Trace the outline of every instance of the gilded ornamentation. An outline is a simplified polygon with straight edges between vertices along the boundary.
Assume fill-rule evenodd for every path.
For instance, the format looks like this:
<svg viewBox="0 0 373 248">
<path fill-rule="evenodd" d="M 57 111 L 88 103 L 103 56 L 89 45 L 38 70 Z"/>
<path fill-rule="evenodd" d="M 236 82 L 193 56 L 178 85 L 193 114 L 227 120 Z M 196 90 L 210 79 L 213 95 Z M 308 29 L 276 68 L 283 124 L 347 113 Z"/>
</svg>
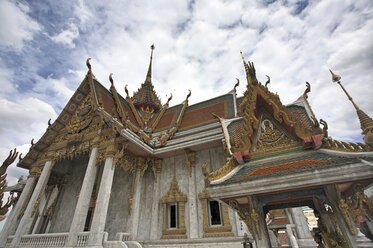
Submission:
<svg viewBox="0 0 373 248">
<path fill-rule="evenodd" d="M 33 166 L 30 171 L 30 177 L 33 177 L 38 178 L 41 174 L 43 167 L 39 166 Z"/>
<path fill-rule="evenodd" d="M 148 167 L 147 159 L 145 159 L 141 157 L 137 157 L 136 160 L 136 165 L 138 170 L 140 170 L 140 177 L 144 177 L 143 176 Z"/>
<path fill-rule="evenodd" d="M 346 202 L 348 206 L 348 209 L 356 225 L 359 229 L 360 225 L 360 218 L 362 217 L 369 220 L 373 217 L 373 205 L 371 201 L 364 193 L 364 187 L 360 184 L 356 184 L 354 185 L 353 186 L 353 190 L 352 195 L 347 198 Z"/>
<path fill-rule="evenodd" d="M 324 137 L 322 141 L 323 145 L 321 146 L 324 148 L 338 151 L 351 152 L 369 152 L 373 151 L 373 145 L 365 144 L 361 143 L 343 142 L 335 140 L 329 137 L 330 138 L 326 138 Z"/>
<path fill-rule="evenodd" d="M 232 228 L 229 218 L 228 210 L 227 206 L 221 204 L 222 210 L 223 225 L 221 226 L 217 226 L 213 227 L 208 225 L 208 213 L 207 206 L 208 200 L 210 196 L 208 192 L 204 190 L 198 195 L 199 199 L 200 200 L 202 205 L 203 221 L 203 228 L 204 232 L 203 237 L 220 237 L 233 236 L 233 233 L 231 232 Z"/>
<path fill-rule="evenodd" d="M 261 241 L 262 237 L 261 239 L 261 234 L 259 226 L 259 216 L 255 209 L 253 208 L 251 211 L 251 217 L 255 224 L 256 229 L 258 236 L 258 237 Z"/>
<path fill-rule="evenodd" d="M 189 93 L 183 103 L 183 106 L 181 111 L 176 121 L 173 126 L 168 129 L 165 133 L 161 133 L 159 137 L 158 136 L 158 140 L 160 144 L 160 146 L 164 146 L 167 144 L 167 140 L 171 139 L 179 128 L 181 124 L 182 118 L 184 114 L 185 110 L 188 105 L 188 99 L 191 95 L 191 91 L 189 89 Z"/>
<path fill-rule="evenodd" d="M 13 151 L 11 150 L 8 156 L 4 161 L 0 168 L 0 216 L 5 216 L 5 215 L 8 211 L 9 208 L 15 203 L 16 199 L 12 193 L 8 198 L 7 201 L 3 206 L 4 191 L 7 185 L 6 177 L 7 177 L 6 171 L 9 166 L 10 165 L 14 162 L 18 155 L 18 153 L 15 148 Z"/>
<path fill-rule="evenodd" d="M 352 226 L 348 213 L 348 206 L 346 202 L 342 199 L 339 199 L 339 203 L 338 206 L 347 225 L 351 234 L 354 235 L 355 235 L 355 232 Z"/>
<path fill-rule="evenodd" d="M 246 225 L 252 236 L 254 237 L 255 233 L 254 232 L 253 225 L 253 221 L 251 216 L 250 215 L 249 211 L 245 208 L 241 207 L 241 206 L 237 200 L 229 200 L 228 205 L 233 209 L 236 211 L 240 218 Z"/>
<path fill-rule="evenodd" d="M 190 176 L 191 176 L 192 171 L 192 167 L 195 167 L 196 165 L 196 161 L 195 152 L 194 152 L 190 150 L 185 150 L 186 160 L 186 165 L 188 169 Z"/>
<path fill-rule="evenodd" d="M 290 138 L 282 131 L 268 119 L 264 119 L 261 123 L 258 132 L 256 145 L 253 149 L 251 155 L 252 158 L 256 158 L 273 155 L 282 152 L 287 152 L 295 150 L 301 148 L 301 142 L 295 140 Z"/>
<path fill-rule="evenodd" d="M 311 136 L 311 131 L 307 130 L 300 126 L 300 124 L 294 120 L 292 115 L 281 102 L 277 94 L 269 92 L 268 88 L 260 84 L 257 79 L 254 64 L 250 62 L 246 63 L 243 56 L 242 57 L 246 73 L 247 83 L 247 90 L 245 91 L 243 100 L 239 107 L 242 118 L 243 116 L 242 133 L 241 138 L 231 149 L 232 153 L 241 152 L 250 152 L 259 126 L 259 122 L 255 112 L 257 112 L 256 108 L 257 102 L 259 97 L 267 103 L 267 105 L 271 107 L 273 111 L 273 116 L 278 122 L 284 124 L 289 129 L 294 131 L 297 137 L 302 138 Z"/>
<path fill-rule="evenodd" d="M 209 174 L 209 178 L 208 176 L 210 182 L 214 180 L 220 179 L 221 178 L 225 176 L 229 173 L 235 168 L 237 167 L 238 163 L 234 157 L 232 156 L 225 165 L 218 170 L 213 172 Z"/>
<path fill-rule="evenodd" d="M 99 150 L 96 160 L 96 166 L 100 163 L 102 163 L 105 159 L 105 151 L 103 150 Z"/>
<path fill-rule="evenodd" d="M 151 168 L 153 172 L 154 178 L 156 181 L 157 177 L 157 173 L 158 175 L 161 171 L 162 167 L 162 159 L 155 159 Z"/>
<path fill-rule="evenodd" d="M 208 187 L 210 184 L 209 174 L 207 170 L 207 165 L 205 162 L 202 166 L 202 173 L 204 177 L 205 187 Z"/>
<path fill-rule="evenodd" d="M 176 179 L 174 175 L 171 183 L 169 191 L 161 198 L 160 202 L 163 207 L 163 224 L 161 240 L 162 239 L 183 238 L 187 238 L 186 234 L 185 219 L 185 203 L 187 202 L 187 198 L 185 194 L 181 192 Z M 167 203 L 177 203 L 179 212 L 177 216 L 178 216 L 179 220 L 178 219 L 179 226 L 175 229 L 167 229 Z"/>
<path fill-rule="evenodd" d="M 129 198 L 129 215 L 133 214 L 132 213 L 133 199 L 133 195 L 131 194 Z"/>
<path fill-rule="evenodd" d="M 328 213 L 330 217 L 332 222 L 335 229 L 334 235 L 330 235 L 329 239 L 332 246 L 338 248 L 347 247 L 347 244 L 342 232 L 337 221 L 335 214 L 331 207 L 328 207 L 327 212 Z"/>
</svg>

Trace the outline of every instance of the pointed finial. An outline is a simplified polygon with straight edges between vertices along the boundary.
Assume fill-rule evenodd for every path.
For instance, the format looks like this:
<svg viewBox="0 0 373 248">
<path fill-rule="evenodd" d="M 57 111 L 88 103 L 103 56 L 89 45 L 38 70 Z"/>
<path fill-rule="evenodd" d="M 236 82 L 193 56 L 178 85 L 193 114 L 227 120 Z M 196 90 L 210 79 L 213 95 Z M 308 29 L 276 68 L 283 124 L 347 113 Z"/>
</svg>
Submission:
<svg viewBox="0 0 373 248">
<path fill-rule="evenodd" d="M 329 70 L 332 76 L 332 81 L 335 82 L 339 82 L 341 78 L 342 77 L 338 75 L 333 73 L 330 68 Z"/>
<path fill-rule="evenodd" d="M 109 78 L 110 81 L 112 86 L 114 85 L 113 78 L 112 77 L 113 73 L 110 73 Z"/>
<path fill-rule="evenodd" d="M 150 48 L 151 48 L 151 53 L 149 66 L 145 82 L 147 82 L 151 83 L 151 77 L 152 67 L 152 63 L 153 51 L 155 48 L 154 43 L 153 43 Z"/>
<path fill-rule="evenodd" d="M 267 75 L 266 74 L 267 80 L 265 84 L 265 87 L 268 88 L 267 86 L 270 82 L 270 77 Z"/>
<path fill-rule="evenodd" d="M 86 60 L 86 64 L 89 70 L 90 72 L 91 70 L 91 66 L 90 62 L 91 58 L 89 58 Z"/>
<path fill-rule="evenodd" d="M 191 90 L 189 88 L 189 92 L 186 98 L 187 101 L 188 99 L 191 95 Z"/>
<path fill-rule="evenodd" d="M 170 96 L 167 101 L 167 105 L 169 103 L 173 96 L 171 92 Z"/>
<path fill-rule="evenodd" d="M 237 82 L 234 86 L 234 91 L 236 91 L 236 89 L 239 85 L 240 82 L 238 78 L 236 78 Z"/>
<path fill-rule="evenodd" d="M 248 77 L 249 71 L 249 69 L 244 57 L 242 51 L 240 51 L 240 52 L 243 62 L 246 74 L 246 77 Z"/>
<path fill-rule="evenodd" d="M 126 92 L 126 96 L 129 97 L 129 93 L 127 87 L 129 85 L 126 84 L 124 88 L 125 92 Z"/>
<path fill-rule="evenodd" d="M 307 100 L 308 96 L 307 94 L 312 91 L 311 90 L 310 82 L 309 84 L 306 80 L 306 90 L 305 90 L 303 95 L 305 99 L 306 98 Z"/>
</svg>

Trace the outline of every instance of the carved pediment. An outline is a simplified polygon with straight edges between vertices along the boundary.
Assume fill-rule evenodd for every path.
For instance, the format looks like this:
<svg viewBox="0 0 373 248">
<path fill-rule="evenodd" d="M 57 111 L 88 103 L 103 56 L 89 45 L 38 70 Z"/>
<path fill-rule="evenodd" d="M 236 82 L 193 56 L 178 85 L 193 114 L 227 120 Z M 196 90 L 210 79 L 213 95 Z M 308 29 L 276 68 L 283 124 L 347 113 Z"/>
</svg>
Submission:
<svg viewBox="0 0 373 248">
<path fill-rule="evenodd" d="M 256 137 L 251 152 L 252 158 L 256 158 L 274 155 L 276 154 L 293 151 L 302 148 L 302 144 L 300 139 L 292 135 L 286 130 L 273 118 L 267 113 L 264 112 L 260 115 Z"/>
</svg>

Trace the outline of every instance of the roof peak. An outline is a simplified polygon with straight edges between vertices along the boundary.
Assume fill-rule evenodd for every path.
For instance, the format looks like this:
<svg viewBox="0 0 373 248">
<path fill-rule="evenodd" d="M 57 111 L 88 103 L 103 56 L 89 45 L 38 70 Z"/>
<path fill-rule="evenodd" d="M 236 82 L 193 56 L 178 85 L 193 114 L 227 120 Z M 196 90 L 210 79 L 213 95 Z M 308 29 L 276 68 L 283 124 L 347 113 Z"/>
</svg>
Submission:
<svg viewBox="0 0 373 248">
<path fill-rule="evenodd" d="M 150 61 L 145 81 L 138 90 L 139 91 L 135 92 L 132 98 L 133 102 L 136 107 L 148 107 L 152 109 L 156 112 L 160 109 L 162 105 L 160 100 L 155 91 L 154 92 L 154 87 L 151 80 L 152 66 L 153 52 L 155 48 L 154 44 L 150 45 L 151 50 Z"/>
</svg>

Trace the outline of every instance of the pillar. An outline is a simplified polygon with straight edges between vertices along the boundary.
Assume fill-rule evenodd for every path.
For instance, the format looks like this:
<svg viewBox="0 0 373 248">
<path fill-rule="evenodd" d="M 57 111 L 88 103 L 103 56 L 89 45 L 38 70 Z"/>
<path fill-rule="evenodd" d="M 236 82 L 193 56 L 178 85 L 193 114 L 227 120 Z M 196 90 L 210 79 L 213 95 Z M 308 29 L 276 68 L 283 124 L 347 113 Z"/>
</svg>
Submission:
<svg viewBox="0 0 373 248">
<path fill-rule="evenodd" d="M 258 207 L 258 205 L 257 200 L 255 196 L 249 196 L 250 215 L 251 217 L 252 222 L 255 235 L 254 236 L 255 242 L 257 247 L 264 248 L 271 248 L 271 245 L 268 231 L 266 223 L 264 214 L 263 209 Z"/>
<path fill-rule="evenodd" d="M 317 245 L 314 240 L 312 235 L 309 230 L 308 223 L 306 218 L 301 207 L 297 208 L 290 208 L 286 209 L 287 214 L 288 214 L 291 224 L 295 224 L 295 230 L 297 235 L 299 245 L 302 246 L 317 246 Z"/>
<path fill-rule="evenodd" d="M 7 218 L 0 235 L 0 247 L 4 247 L 8 236 L 13 234 L 16 230 L 18 222 L 18 217 L 22 208 L 25 204 L 29 198 L 30 195 L 33 189 L 33 186 L 36 180 L 35 175 L 30 175 L 27 180 L 22 192 L 16 204 L 14 205 L 12 210 Z"/>
<path fill-rule="evenodd" d="M 357 230 L 351 218 L 350 219 L 351 225 L 352 225 L 355 232 L 355 235 L 350 233 L 348 226 L 345 221 L 343 215 L 340 210 L 339 205 L 339 199 L 338 194 L 335 188 L 335 185 L 325 185 L 324 188 L 328 201 L 330 204 L 336 217 L 336 220 L 342 233 L 344 238 L 350 247 L 357 247 L 356 236 L 357 238 Z"/>
<path fill-rule="evenodd" d="M 72 246 L 76 244 L 77 240 L 77 234 L 84 231 L 84 226 L 86 219 L 90 201 L 93 189 L 98 168 L 97 169 L 96 163 L 96 159 L 98 152 L 98 148 L 96 147 L 92 149 L 89 160 L 85 175 L 83 181 L 78 200 L 75 210 L 72 222 L 71 223 L 67 244 Z"/>
<path fill-rule="evenodd" d="M 13 239 L 11 246 L 15 246 L 19 244 L 20 238 L 21 236 L 26 234 L 28 233 L 33 221 L 34 215 L 33 211 L 36 207 L 37 201 L 40 201 L 40 196 L 45 190 L 53 165 L 52 161 L 47 161 L 45 164 L 41 174 L 37 183 L 34 190 L 23 216 L 19 224 Z"/>
<path fill-rule="evenodd" d="M 188 179 L 189 185 L 188 197 L 189 217 L 189 238 L 198 238 L 198 232 L 199 234 L 198 227 L 199 227 L 198 222 L 197 204 L 196 185 L 196 174 L 195 167 L 191 165 L 191 173 Z"/>
<path fill-rule="evenodd" d="M 102 245 L 104 229 L 105 227 L 108 207 L 111 194 L 111 190 L 115 168 L 113 164 L 115 151 L 114 144 L 110 144 L 106 151 L 106 158 L 99 189 L 97 199 L 96 205 L 93 216 L 88 244 L 92 246 L 98 245 L 98 246 Z"/>
<path fill-rule="evenodd" d="M 141 174 L 140 176 L 141 171 L 137 170 L 135 176 L 136 176 L 135 181 L 135 186 L 134 184 L 135 189 L 134 196 L 133 195 L 132 218 L 132 225 L 131 230 L 133 240 L 134 239 L 136 239 L 138 230 L 139 220 L 140 215 L 140 211 L 141 183 Z"/>
<path fill-rule="evenodd" d="M 152 211 L 151 220 L 150 239 L 153 240 L 158 239 L 159 227 L 158 229 L 159 211 L 159 204 L 160 206 L 159 197 L 160 183 L 161 177 L 160 179 L 160 174 L 157 174 L 154 184 L 153 193 Z"/>
</svg>

